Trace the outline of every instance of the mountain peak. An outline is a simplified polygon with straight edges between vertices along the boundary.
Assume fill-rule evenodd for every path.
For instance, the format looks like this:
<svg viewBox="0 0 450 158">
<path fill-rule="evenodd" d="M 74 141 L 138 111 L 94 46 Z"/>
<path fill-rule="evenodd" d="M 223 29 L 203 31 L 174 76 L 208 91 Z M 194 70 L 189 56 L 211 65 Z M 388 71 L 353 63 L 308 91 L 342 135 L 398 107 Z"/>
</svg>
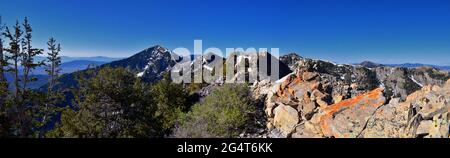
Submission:
<svg viewBox="0 0 450 158">
<path fill-rule="evenodd" d="M 358 65 L 368 68 L 374 68 L 379 67 L 384 65 L 376 63 L 369 61 L 364 61 L 359 64 Z"/>
<path fill-rule="evenodd" d="M 289 53 L 289 54 L 282 56 L 279 57 L 280 61 L 286 64 L 293 70 L 296 63 L 304 58 L 295 53 Z"/>
</svg>

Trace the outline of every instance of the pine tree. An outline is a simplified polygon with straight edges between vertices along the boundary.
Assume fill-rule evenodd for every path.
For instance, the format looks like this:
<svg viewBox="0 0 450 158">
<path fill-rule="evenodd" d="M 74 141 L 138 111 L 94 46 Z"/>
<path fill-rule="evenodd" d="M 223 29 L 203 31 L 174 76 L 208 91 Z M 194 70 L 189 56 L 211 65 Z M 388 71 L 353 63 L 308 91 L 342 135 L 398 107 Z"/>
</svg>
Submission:
<svg viewBox="0 0 450 158">
<path fill-rule="evenodd" d="M 21 61 L 23 68 L 23 77 L 22 81 L 23 85 L 22 92 L 24 99 L 27 95 L 28 89 L 28 83 L 31 82 L 36 81 L 36 78 L 33 78 L 28 75 L 35 69 L 35 68 L 43 65 L 45 63 L 41 62 L 35 62 L 34 59 L 37 55 L 43 54 L 43 50 L 41 49 L 37 49 L 32 47 L 31 42 L 32 44 L 32 34 L 33 30 L 29 22 L 27 16 L 24 20 L 23 26 L 25 30 L 25 34 L 23 39 L 22 40 L 22 51 L 24 51 L 20 54 L 22 55 Z"/>
<path fill-rule="evenodd" d="M 9 129 L 8 124 L 8 120 L 6 116 L 6 99 L 8 92 L 8 86 L 7 81 L 4 75 L 5 71 L 4 70 L 4 66 L 6 63 L 5 59 L 4 61 L 3 47 L 4 49 L 3 42 L 3 31 L 5 27 L 2 22 L 2 19 L 0 15 L 0 138 L 9 136 L 8 135 L 8 131 Z"/>
<path fill-rule="evenodd" d="M 13 124 L 12 130 L 14 135 L 21 137 L 29 137 L 31 133 L 32 123 L 34 112 L 38 112 L 37 107 L 43 100 L 42 95 L 36 92 L 27 90 L 27 83 L 37 80 L 35 78 L 31 78 L 29 75 L 33 69 L 43 64 L 40 62 L 35 62 L 34 57 L 42 53 L 43 49 L 36 49 L 32 47 L 32 28 L 28 21 L 28 18 L 25 18 L 23 25 L 25 31 L 25 35 L 18 21 L 16 23 L 11 29 L 7 27 L 4 34 L 9 41 L 9 47 L 4 49 L 8 54 L 6 55 L 7 67 L 7 72 L 14 74 L 14 87 L 15 89 L 12 98 L 9 102 L 11 107 L 9 111 L 11 111 L 10 118 L 12 120 Z M 23 76 L 20 76 L 19 71 L 19 67 L 23 67 Z"/>
<path fill-rule="evenodd" d="M 6 27 L 6 31 L 3 33 L 9 40 L 9 48 L 5 48 L 5 51 L 9 53 L 6 57 L 6 61 L 9 61 L 7 71 L 13 73 L 14 77 L 14 87 L 15 89 L 14 94 L 15 100 L 18 100 L 20 89 L 19 67 L 21 54 L 21 50 L 20 43 L 23 32 L 19 24 L 18 19 L 15 24 L 12 28 L 14 32 L 11 31 L 9 27 Z"/>
<path fill-rule="evenodd" d="M 48 51 L 48 55 L 47 59 L 49 63 L 47 65 L 46 71 L 50 77 L 48 91 L 50 94 L 55 85 L 60 72 L 61 58 L 59 55 L 61 48 L 60 44 L 56 44 L 56 41 L 52 36 L 47 43 L 49 52 Z"/>
<path fill-rule="evenodd" d="M 152 105 L 152 94 L 149 86 L 139 81 L 134 74 L 123 68 L 112 68 L 106 67 L 99 70 L 90 69 L 85 76 L 92 76 L 87 80 L 82 73 L 79 80 L 79 86 L 74 92 L 75 98 L 73 102 L 73 109 L 69 108 L 62 112 L 61 123 L 59 126 L 45 136 L 49 137 L 67 137 L 96 138 L 100 137 L 105 138 L 128 137 L 151 137 L 156 135 L 157 128 L 153 117 L 155 108 Z"/>
<path fill-rule="evenodd" d="M 4 111 L 5 107 L 4 106 L 8 91 L 8 86 L 6 78 L 4 74 L 5 73 L 4 68 L 6 61 L 5 62 L 4 58 L 3 47 L 4 49 L 3 42 L 3 31 L 5 27 L 2 22 L 2 19 L 0 15 L 0 116 Z"/>
<path fill-rule="evenodd" d="M 46 98 L 43 107 L 38 108 L 39 112 L 37 118 L 39 118 L 35 125 L 37 129 L 39 129 L 38 137 L 44 137 L 45 132 L 43 127 L 52 120 L 52 117 L 57 115 L 56 114 L 59 110 L 57 104 L 61 102 L 64 97 L 62 93 L 58 90 L 53 88 L 57 83 L 57 78 L 59 77 L 61 61 L 61 58 L 59 54 L 61 50 L 60 44 L 57 44 L 55 39 L 52 36 L 47 43 L 48 46 L 47 61 L 45 69 L 49 77 L 49 82 L 48 90 L 46 94 Z"/>
<path fill-rule="evenodd" d="M 169 75 L 165 74 L 162 80 L 158 82 L 152 86 L 152 95 L 155 101 L 156 107 L 157 109 L 155 115 L 162 128 L 161 133 L 163 135 L 170 133 L 175 125 L 176 122 L 183 112 L 185 112 L 190 108 L 190 104 L 188 102 L 188 93 L 185 89 L 181 84 L 176 84 L 172 82 Z"/>
</svg>

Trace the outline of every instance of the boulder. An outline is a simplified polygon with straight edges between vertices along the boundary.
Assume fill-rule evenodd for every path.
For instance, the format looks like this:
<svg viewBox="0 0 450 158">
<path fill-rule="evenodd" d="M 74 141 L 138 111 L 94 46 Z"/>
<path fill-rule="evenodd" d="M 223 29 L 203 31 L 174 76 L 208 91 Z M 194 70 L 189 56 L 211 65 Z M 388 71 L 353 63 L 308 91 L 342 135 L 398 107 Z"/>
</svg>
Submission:
<svg viewBox="0 0 450 158">
<path fill-rule="evenodd" d="M 297 107 L 300 109 L 298 109 L 301 114 L 303 118 L 308 119 L 310 119 L 312 115 L 313 114 L 314 114 L 316 108 L 316 104 L 314 102 L 308 101 L 310 102 L 305 104 L 301 104 Z"/>
<path fill-rule="evenodd" d="M 416 134 L 419 135 L 428 135 L 430 133 L 430 129 L 431 129 L 433 125 L 433 121 L 429 120 L 424 120 L 426 121 L 421 121 L 416 131 Z"/>
<path fill-rule="evenodd" d="M 327 107 L 321 112 L 320 126 L 323 133 L 326 137 L 347 138 L 354 138 L 359 137 L 361 133 L 364 129 L 367 122 L 370 118 L 380 106 L 385 105 L 383 104 L 387 101 L 383 95 L 384 88 L 378 88 L 368 93 L 364 94 L 358 96 Z"/>
<path fill-rule="evenodd" d="M 319 75 L 317 72 L 304 72 L 302 75 L 304 81 L 311 81 L 317 78 Z"/>
<path fill-rule="evenodd" d="M 274 122 L 274 127 L 278 128 L 283 134 L 287 135 L 291 134 L 294 130 L 296 126 L 299 122 L 299 116 L 297 110 L 289 106 L 281 105 L 277 106 L 274 111 L 275 115 L 273 122 Z"/>
<path fill-rule="evenodd" d="M 323 135 L 320 130 L 320 127 L 317 126 L 308 121 L 305 122 L 305 123 L 298 126 L 295 131 L 292 135 L 292 138 L 323 138 Z"/>
<path fill-rule="evenodd" d="M 363 132 L 362 137 L 367 138 L 399 138 L 404 137 L 403 132 L 404 128 L 408 125 L 408 116 L 409 116 L 408 112 L 410 108 L 410 105 L 405 103 L 400 104 L 400 98 L 393 98 L 388 104 L 381 107 L 375 112 L 374 116 L 371 117 L 367 123 L 366 127 Z"/>
<path fill-rule="evenodd" d="M 439 115 L 435 115 L 433 118 L 433 120 L 431 126 L 429 126 L 429 135 L 426 137 L 433 138 L 449 138 L 450 120 L 449 121 L 450 115 L 450 113 L 447 112 Z M 422 122 L 424 122 L 423 120 Z"/>
</svg>

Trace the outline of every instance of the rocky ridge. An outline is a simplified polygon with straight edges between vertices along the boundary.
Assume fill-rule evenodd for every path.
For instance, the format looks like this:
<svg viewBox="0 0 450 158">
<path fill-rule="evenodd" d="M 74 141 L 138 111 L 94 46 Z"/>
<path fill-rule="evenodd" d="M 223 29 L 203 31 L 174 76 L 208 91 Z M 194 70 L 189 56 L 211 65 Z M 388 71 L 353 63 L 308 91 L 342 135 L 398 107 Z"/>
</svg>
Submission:
<svg viewBox="0 0 450 158">
<path fill-rule="evenodd" d="M 264 100 L 265 108 L 264 110 L 267 116 L 267 137 L 284 137 L 301 138 L 320 137 L 338 138 L 391 137 L 448 137 L 448 121 L 450 80 L 444 83 L 450 74 L 431 68 L 408 69 L 385 67 L 368 68 L 360 66 L 346 65 L 339 65 L 323 61 L 302 58 L 291 66 L 296 68 L 295 72 L 290 74 L 276 82 L 262 81 L 253 85 L 253 93 L 255 97 Z"/>
</svg>

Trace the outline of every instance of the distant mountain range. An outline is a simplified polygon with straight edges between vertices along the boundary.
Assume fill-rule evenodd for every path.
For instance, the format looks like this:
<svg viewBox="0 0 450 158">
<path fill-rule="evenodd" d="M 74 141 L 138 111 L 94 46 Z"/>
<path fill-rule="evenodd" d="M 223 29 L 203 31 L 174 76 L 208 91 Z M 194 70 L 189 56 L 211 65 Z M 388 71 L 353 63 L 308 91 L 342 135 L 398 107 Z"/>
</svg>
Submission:
<svg viewBox="0 0 450 158">
<path fill-rule="evenodd" d="M 450 66 L 445 66 L 431 65 L 427 64 L 413 63 L 405 63 L 403 64 L 386 64 L 386 66 L 395 67 L 403 67 L 410 68 L 427 67 L 432 67 L 443 70 L 450 70 Z"/>
<path fill-rule="evenodd" d="M 61 69 L 61 74 L 65 74 L 72 73 L 78 71 L 87 69 L 89 67 L 94 67 L 109 63 L 116 60 L 120 60 L 122 58 L 112 58 L 100 56 L 92 57 L 74 57 L 62 56 L 62 63 L 60 67 Z M 39 67 L 32 71 L 31 77 L 33 77 L 37 78 L 37 82 L 32 82 L 29 84 L 29 88 L 34 89 L 38 88 L 46 84 L 48 80 L 47 72 L 45 71 L 45 67 Z M 6 77 L 9 83 L 11 89 L 14 88 L 12 82 L 14 78 L 12 74 L 6 74 Z M 46 57 L 38 56 L 37 58 L 36 56 L 36 61 L 41 61 L 46 60 Z M 20 68 L 19 73 L 22 74 L 21 69 L 23 68 Z"/>
<path fill-rule="evenodd" d="M 365 67 L 372 68 L 384 66 L 391 67 L 398 67 L 411 68 L 428 67 L 432 67 L 437 69 L 449 71 L 450 70 L 450 66 L 446 66 L 434 65 L 429 64 L 413 63 L 394 64 L 382 64 L 376 63 L 369 61 L 365 61 L 354 65 L 360 65 Z"/>
<path fill-rule="evenodd" d="M 91 61 L 102 62 L 106 63 L 122 59 L 124 58 L 116 58 L 100 56 L 88 57 L 75 57 L 65 56 L 61 56 L 62 63 L 64 63 L 79 60 Z M 34 59 L 37 61 L 42 61 L 47 59 L 47 58 L 43 56 L 39 56 Z"/>
<path fill-rule="evenodd" d="M 102 65 L 109 62 L 98 61 L 82 60 L 73 60 L 75 61 L 71 61 L 63 63 L 62 63 L 60 67 L 61 69 L 61 74 L 71 73 L 76 71 L 83 70 L 89 67 Z M 45 75 L 48 73 L 45 71 L 45 67 L 40 67 L 36 69 L 33 72 L 34 75 Z"/>
</svg>

